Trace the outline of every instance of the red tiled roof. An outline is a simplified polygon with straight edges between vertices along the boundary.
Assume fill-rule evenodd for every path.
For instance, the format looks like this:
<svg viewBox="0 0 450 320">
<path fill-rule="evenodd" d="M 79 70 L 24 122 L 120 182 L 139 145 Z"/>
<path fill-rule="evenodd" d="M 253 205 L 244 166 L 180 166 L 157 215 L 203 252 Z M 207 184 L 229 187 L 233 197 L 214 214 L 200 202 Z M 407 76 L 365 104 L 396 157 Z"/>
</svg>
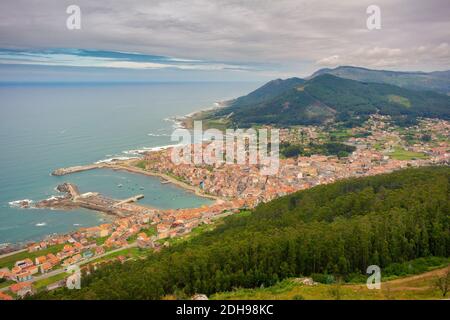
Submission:
<svg viewBox="0 0 450 320">
<path fill-rule="evenodd" d="M 0 300 L 12 300 L 14 299 L 10 296 L 4 293 L 0 292 Z"/>
<path fill-rule="evenodd" d="M 14 293 L 16 293 L 22 289 L 24 288 L 31 287 L 31 283 L 29 282 L 23 282 L 21 283 L 13 284 L 10 286 L 10 290 Z"/>
</svg>

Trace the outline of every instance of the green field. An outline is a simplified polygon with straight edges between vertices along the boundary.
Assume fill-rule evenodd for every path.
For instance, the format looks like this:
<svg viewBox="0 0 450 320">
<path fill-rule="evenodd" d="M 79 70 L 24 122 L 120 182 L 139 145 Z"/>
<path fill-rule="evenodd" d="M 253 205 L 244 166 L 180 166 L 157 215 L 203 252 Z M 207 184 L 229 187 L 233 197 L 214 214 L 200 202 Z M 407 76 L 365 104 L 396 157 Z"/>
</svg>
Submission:
<svg viewBox="0 0 450 320">
<path fill-rule="evenodd" d="M 411 106 L 411 102 L 406 98 L 401 96 L 395 95 L 388 95 L 388 101 L 391 102 L 398 104 L 406 108 L 410 108 Z"/>
<path fill-rule="evenodd" d="M 37 290 L 45 289 L 46 287 L 47 286 L 54 283 L 64 279 L 70 274 L 63 272 L 63 273 L 44 279 L 34 282 L 33 285 Z"/>
<path fill-rule="evenodd" d="M 16 282 L 9 280 L 5 280 L 7 281 L 0 282 L 0 289 L 3 288 L 10 286 L 10 285 L 15 283 Z"/>
<path fill-rule="evenodd" d="M 425 154 L 416 152 L 414 152 L 398 148 L 396 148 L 393 152 L 389 153 L 389 156 L 394 159 L 397 160 L 407 160 L 422 159 L 426 159 L 428 158 Z"/>
<path fill-rule="evenodd" d="M 440 293 L 435 287 L 435 281 L 439 274 L 447 270 L 450 265 L 450 258 L 442 257 L 426 257 L 400 263 L 395 263 L 382 270 L 382 286 L 381 290 L 370 290 L 364 285 L 367 278 L 366 275 L 355 276 L 347 282 L 328 284 L 318 283 L 313 286 L 308 286 L 298 282 L 295 278 L 289 278 L 267 288 L 247 289 L 237 289 L 233 291 L 217 293 L 209 298 L 214 299 L 290 299 L 375 299 L 436 299 L 440 298 Z M 318 282 L 317 277 L 313 277 Z"/>
<path fill-rule="evenodd" d="M 102 262 L 106 261 L 111 260 L 120 256 L 123 256 L 131 258 L 136 258 L 145 257 L 146 255 L 146 250 L 143 250 L 138 248 L 132 247 L 134 248 L 128 248 L 115 252 L 103 257 L 94 260 L 90 262 L 89 263 L 89 264 Z"/>
</svg>

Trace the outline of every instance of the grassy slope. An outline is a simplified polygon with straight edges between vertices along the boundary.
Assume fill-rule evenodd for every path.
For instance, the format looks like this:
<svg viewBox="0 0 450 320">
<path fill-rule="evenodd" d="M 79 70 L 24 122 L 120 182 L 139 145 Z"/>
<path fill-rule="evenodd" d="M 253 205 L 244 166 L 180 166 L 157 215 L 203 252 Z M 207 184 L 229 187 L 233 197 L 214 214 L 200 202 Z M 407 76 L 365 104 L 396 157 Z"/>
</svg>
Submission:
<svg viewBox="0 0 450 320">
<path fill-rule="evenodd" d="M 418 275 L 382 282 L 381 290 L 369 290 L 365 284 L 344 284 L 340 285 L 332 284 L 319 284 L 311 286 L 296 283 L 292 278 L 281 282 L 274 286 L 268 288 L 252 289 L 242 289 L 231 292 L 218 293 L 212 296 L 211 299 L 220 300 L 282 300 L 302 299 L 309 300 L 332 300 L 337 299 L 336 289 L 339 291 L 339 298 L 344 300 L 381 300 L 385 299 L 389 300 L 404 299 L 442 299 L 441 293 L 434 286 L 435 279 L 446 271 L 447 267 L 431 271 Z"/>
</svg>

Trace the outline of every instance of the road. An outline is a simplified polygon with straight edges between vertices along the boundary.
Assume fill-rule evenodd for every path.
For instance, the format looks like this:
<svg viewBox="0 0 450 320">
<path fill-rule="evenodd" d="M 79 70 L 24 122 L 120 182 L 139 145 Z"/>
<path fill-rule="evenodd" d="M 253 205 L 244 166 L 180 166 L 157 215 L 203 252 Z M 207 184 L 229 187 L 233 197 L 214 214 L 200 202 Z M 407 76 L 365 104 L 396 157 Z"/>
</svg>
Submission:
<svg viewBox="0 0 450 320">
<path fill-rule="evenodd" d="M 24 252 L 29 251 L 27 250 L 29 249 L 25 248 L 23 249 L 22 249 L 8 253 L 1 255 L 0 254 L 0 259 L 13 255 Z"/>
</svg>

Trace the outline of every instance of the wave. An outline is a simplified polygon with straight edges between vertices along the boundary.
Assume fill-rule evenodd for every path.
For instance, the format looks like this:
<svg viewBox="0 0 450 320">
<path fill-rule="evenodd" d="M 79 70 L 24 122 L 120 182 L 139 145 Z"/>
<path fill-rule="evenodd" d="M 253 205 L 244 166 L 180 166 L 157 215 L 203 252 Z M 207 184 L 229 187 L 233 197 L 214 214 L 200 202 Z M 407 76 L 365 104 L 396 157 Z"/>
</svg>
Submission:
<svg viewBox="0 0 450 320">
<path fill-rule="evenodd" d="M 193 116 L 198 113 L 202 112 L 211 111 L 223 107 L 224 102 L 215 102 L 214 101 L 213 106 L 207 107 L 200 110 L 194 111 L 188 114 L 181 116 L 177 116 L 176 119 L 185 119 Z"/>
<path fill-rule="evenodd" d="M 158 133 L 160 134 L 154 133 L 149 133 L 146 135 L 156 137 L 171 136 L 170 134 L 164 133 Z"/>
<path fill-rule="evenodd" d="M 183 128 L 182 121 L 180 121 L 180 119 L 182 120 L 184 116 L 173 116 L 175 117 L 171 117 L 163 119 L 165 121 L 171 122 L 173 123 L 172 128 L 175 129 Z"/>
<path fill-rule="evenodd" d="M 134 159 L 138 159 L 141 157 L 131 157 L 117 156 L 119 157 L 114 157 L 97 161 L 95 164 L 108 163 L 115 161 L 122 161 Z"/>
<path fill-rule="evenodd" d="M 179 146 L 182 144 L 170 144 L 166 145 L 153 147 L 143 147 L 138 149 L 134 149 L 122 151 L 122 154 L 127 155 L 125 156 L 121 155 L 113 156 L 109 158 L 103 159 L 95 162 L 95 164 L 108 163 L 115 161 L 123 161 L 135 159 L 141 159 L 144 154 L 148 152 L 154 152 L 164 150 L 173 147 Z"/>
<path fill-rule="evenodd" d="M 131 154 L 137 154 L 141 155 L 150 152 L 154 152 L 168 149 L 174 147 L 180 146 L 183 144 L 171 144 L 167 145 L 152 147 L 144 147 L 140 149 L 136 149 L 132 150 L 124 151 L 124 153 Z"/>
<path fill-rule="evenodd" d="M 34 201 L 29 199 L 24 199 L 20 200 L 17 200 L 9 202 L 7 203 L 11 206 L 10 207 L 20 208 L 24 208 L 29 207 L 33 205 Z"/>
</svg>

